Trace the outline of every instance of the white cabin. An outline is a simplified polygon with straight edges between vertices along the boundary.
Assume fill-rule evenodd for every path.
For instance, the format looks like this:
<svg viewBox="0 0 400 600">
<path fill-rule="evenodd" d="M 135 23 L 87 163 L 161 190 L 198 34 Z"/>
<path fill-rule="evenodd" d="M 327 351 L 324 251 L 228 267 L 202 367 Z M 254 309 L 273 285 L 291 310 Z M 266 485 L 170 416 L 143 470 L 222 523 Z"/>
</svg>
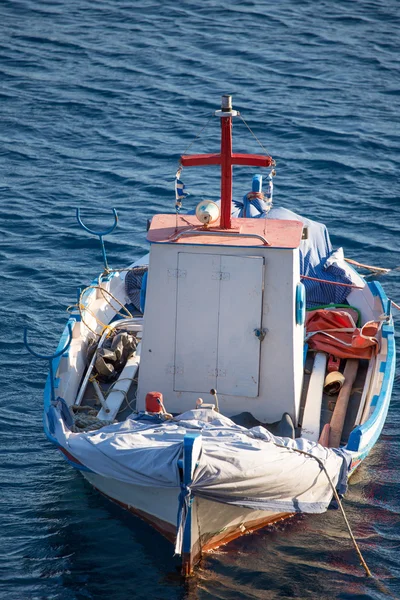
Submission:
<svg viewBox="0 0 400 600">
<path fill-rule="evenodd" d="M 153 219 L 147 238 L 151 244 L 137 400 L 137 410 L 145 410 L 145 395 L 150 391 L 162 391 L 166 411 L 176 413 L 195 408 L 197 398 L 202 397 L 205 402 L 214 402 L 209 390 L 217 389 L 220 409 L 226 417 L 248 412 L 261 422 L 270 423 L 280 420 L 284 412 L 289 413 L 294 423 L 298 422 L 303 373 L 304 324 L 296 315 L 296 290 L 300 281 L 299 252 L 303 223 L 296 221 L 265 219 L 233 219 L 229 232 L 211 227 L 201 227 L 194 216 L 179 217 L 178 229 L 175 215 L 157 215 Z"/>
</svg>

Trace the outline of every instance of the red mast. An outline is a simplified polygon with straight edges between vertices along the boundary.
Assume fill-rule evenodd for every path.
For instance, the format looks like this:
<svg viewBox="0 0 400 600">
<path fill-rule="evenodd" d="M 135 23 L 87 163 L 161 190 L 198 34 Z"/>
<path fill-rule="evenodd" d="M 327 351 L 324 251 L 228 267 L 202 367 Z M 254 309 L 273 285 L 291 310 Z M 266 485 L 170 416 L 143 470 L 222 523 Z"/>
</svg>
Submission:
<svg viewBox="0 0 400 600">
<path fill-rule="evenodd" d="M 181 156 L 181 162 L 182 166 L 192 166 L 221 165 L 221 212 L 220 227 L 223 229 L 231 229 L 232 178 L 232 169 L 233 165 L 243 165 L 259 167 L 267 167 L 273 165 L 273 160 L 270 156 L 266 156 L 253 154 L 240 154 L 232 152 L 232 117 L 239 115 L 238 111 L 232 110 L 231 96 L 225 94 L 222 98 L 222 103 L 221 110 L 215 111 L 215 116 L 221 117 L 221 150 L 219 154 L 202 154 Z"/>
</svg>

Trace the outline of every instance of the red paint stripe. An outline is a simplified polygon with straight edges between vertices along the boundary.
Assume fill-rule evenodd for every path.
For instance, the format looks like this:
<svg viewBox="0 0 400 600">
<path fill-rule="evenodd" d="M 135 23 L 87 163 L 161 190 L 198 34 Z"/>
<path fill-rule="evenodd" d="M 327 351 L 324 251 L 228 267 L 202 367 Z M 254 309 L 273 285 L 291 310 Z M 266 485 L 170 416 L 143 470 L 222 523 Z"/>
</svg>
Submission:
<svg viewBox="0 0 400 600">
<path fill-rule="evenodd" d="M 214 154 L 183 155 L 180 160 L 183 167 L 187 167 L 196 166 L 219 165 L 221 164 L 221 155 L 213 153 Z"/>
<path fill-rule="evenodd" d="M 84 466 L 84 465 L 64 448 L 62 447 L 58 447 L 59 451 L 65 455 L 70 461 L 82 466 Z"/>
</svg>

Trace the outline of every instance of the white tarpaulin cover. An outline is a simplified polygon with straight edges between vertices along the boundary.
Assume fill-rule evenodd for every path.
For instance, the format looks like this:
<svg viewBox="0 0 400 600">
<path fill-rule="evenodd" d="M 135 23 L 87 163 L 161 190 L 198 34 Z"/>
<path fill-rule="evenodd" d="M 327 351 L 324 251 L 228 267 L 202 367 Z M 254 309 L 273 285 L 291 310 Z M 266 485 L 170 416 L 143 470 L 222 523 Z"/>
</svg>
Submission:
<svg viewBox="0 0 400 600">
<path fill-rule="evenodd" d="M 144 415 L 134 415 L 121 423 L 109 425 L 97 431 L 84 433 L 72 433 L 65 425 L 58 408 L 51 407 L 55 436 L 61 446 L 92 471 L 103 476 L 139 486 L 180 487 L 181 483 L 178 461 L 182 456 L 184 435 L 191 431 L 201 431 L 201 449 L 190 487 L 190 493 L 212 500 L 260 510 L 276 510 L 280 512 L 323 512 L 330 503 L 332 491 L 325 473 L 314 458 L 294 452 L 294 448 L 306 451 L 321 460 L 335 485 L 346 480 L 346 453 L 325 448 L 316 443 L 302 439 L 294 440 L 276 437 L 260 426 L 249 429 L 240 426 L 213 410 L 203 409 L 188 411 L 169 421 L 163 421 Z"/>
</svg>

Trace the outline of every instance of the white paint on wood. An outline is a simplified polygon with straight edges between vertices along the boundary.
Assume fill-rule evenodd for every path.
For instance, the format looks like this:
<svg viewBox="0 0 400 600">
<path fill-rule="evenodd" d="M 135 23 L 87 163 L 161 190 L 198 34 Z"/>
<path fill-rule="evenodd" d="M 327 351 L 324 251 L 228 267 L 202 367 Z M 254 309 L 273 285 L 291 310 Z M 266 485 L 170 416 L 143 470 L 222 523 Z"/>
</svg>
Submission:
<svg viewBox="0 0 400 600">
<path fill-rule="evenodd" d="M 258 520 L 262 520 L 267 522 L 270 518 L 271 522 L 289 514 L 270 510 L 263 511 L 225 504 L 218 505 L 218 503 L 204 498 L 195 497 L 193 502 L 192 519 L 196 524 L 195 536 L 192 539 L 192 547 L 195 546 L 199 536 L 208 542 L 220 536 L 222 541 L 228 532 L 238 535 L 246 532 L 247 525 Z"/>
<path fill-rule="evenodd" d="M 258 397 L 259 375 L 260 341 L 255 335 L 254 330 L 261 327 L 261 318 L 263 278 L 263 257 L 238 257 L 208 254 L 178 253 L 178 273 L 185 273 L 185 277 L 178 277 L 176 346 L 175 359 L 175 391 L 208 393 L 211 388 L 217 388 L 219 393 L 237 396 Z"/>
<path fill-rule="evenodd" d="M 185 280 L 168 276 L 168 269 L 177 270 L 178 254 L 215 255 L 249 258 L 261 256 L 264 260 L 264 292 L 262 300 L 262 327 L 269 330 L 262 344 L 255 337 L 260 349 L 259 393 L 257 397 L 219 392 L 220 411 L 228 417 L 247 411 L 262 422 L 273 422 L 281 419 L 284 412 L 288 412 L 296 424 L 298 420 L 303 372 L 303 355 L 304 327 L 295 323 L 295 300 L 296 286 L 299 280 L 299 258 L 297 249 L 279 249 L 263 247 L 250 248 L 229 246 L 176 245 L 172 244 L 155 244 L 151 246 L 144 321 L 144 328 L 137 405 L 138 410 L 144 410 L 146 393 L 155 389 L 163 393 L 166 409 L 170 412 L 181 412 L 195 407 L 199 393 L 195 391 L 176 391 L 174 387 L 175 371 L 182 366 L 175 363 L 175 340 L 177 311 L 179 307 L 177 300 L 177 289 Z M 230 317 L 229 329 L 233 329 L 237 321 L 243 318 L 246 305 L 237 309 Z M 202 314 L 192 315 L 197 324 L 196 337 L 202 320 L 208 316 L 205 309 Z M 206 361 L 207 345 L 197 352 Z M 212 401 L 211 397 L 202 392 L 204 403 Z M 242 353 L 243 341 L 235 351 L 238 356 Z M 235 294 L 241 285 L 238 278 Z M 230 280 L 219 280 L 223 285 Z"/>
<path fill-rule="evenodd" d="M 319 351 L 315 356 L 313 368 L 310 379 L 307 394 L 302 425 L 301 437 L 313 441 L 318 442 L 320 433 L 320 421 L 322 401 L 323 391 L 327 360 L 327 355 Z"/>
<path fill-rule="evenodd" d="M 176 517 L 178 510 L 180 488 L 159 488 L 148 486 L 137 486 L 113 479 L 94 473 L 82 472 L 83 476 L 97 489 L 111 498 L 125 505 L 144 512 L 176 527 Z M 199 533 L 206 540 L 233 527 L 241 530 L 241 525 L 259 519 L 278 518 L 285 515 L 274 511 L 263 511 L 250 509 L 237 506 L 222 504 L 201 498 L 195 497 L 192 507 L 192 522 L 196 524 L 192 539 L 193 546 L 199 539 Z"/>
<path fill-rule="evenodd" d="M 262 342 L 255 336 L 255 329 L 262 329 L 262 306 L 264 261 L 262 257 L 235 257 L 222 255 L 221 260 L 221 275 L 226 274 L 230 277 L 221 277 L 220 284 L 218 339 L 217 388 L 219 394 L 256 398 L 259 393 L 260 347 L 267 339 Z"/>
<path fill-rule="evenodd" d="M 176 527 L 176 523 L 178 508 L 178 500 L 180 491 L 179 487 L 174 488 L 133 485 L 119 480 L 105 477 L 96 473 L 82 472 L 85 478 L 97 489 L 104 494 L 117 501 L 127 506 L 144 512 Z"/>
<path fill-rule="evenodd" d="M 369 392 L 367 396 L 360 422 L 361 425 L 366 422 L 374 411 L 375 407 L 371 407 L 372 400 L 375 396 L 379 396 L 381 392 L 384 377 L 384 373 L 381 369 L 382 364 L 387 360 L 387 339 L 382 337 L 380 339 L 380 352 L 375 358 L 374 362 L 375 362 L 369 386 Z"/>
<path fill-rule="evenodd" d="M 359 310 L 361 314 L 361 322 L 363 324 L 378 317 L 382 312 L 382 307 L 380 303 L 377 305 L 376 296 L 375 298 L 367 284 L 362 290 L 358 289 L 352 289 L 350 293 L 347 297 L 347 301 L 351 307 L 352 305 Z"/>
<path fill-rule="evenodd" d="M 210 254 L 178 253 L 178 262 L 177 269 L 186 273 L 184 277 L 177 277 L 178 286 L 177 295 L 174 387 L 174 391 L 205 393 L 216 386 L 217 347 L 218 343 L 218 316 L 220 280 L 212 276 L 220 271 L 221 257 Z"/>
<path fill-rule="evenodd" d="M 369 392 L 370 390 L 370 386 L 372 375 L 374 371 L 376 359 L 375 355 L 370 359 L 369 363 L 365 381 L 363 391 L 358 410 L 354 425 L 356 426 L 360 424 L 364 409 L 366 404 L 367 398 L 370 398 Z"/>
</svg>

